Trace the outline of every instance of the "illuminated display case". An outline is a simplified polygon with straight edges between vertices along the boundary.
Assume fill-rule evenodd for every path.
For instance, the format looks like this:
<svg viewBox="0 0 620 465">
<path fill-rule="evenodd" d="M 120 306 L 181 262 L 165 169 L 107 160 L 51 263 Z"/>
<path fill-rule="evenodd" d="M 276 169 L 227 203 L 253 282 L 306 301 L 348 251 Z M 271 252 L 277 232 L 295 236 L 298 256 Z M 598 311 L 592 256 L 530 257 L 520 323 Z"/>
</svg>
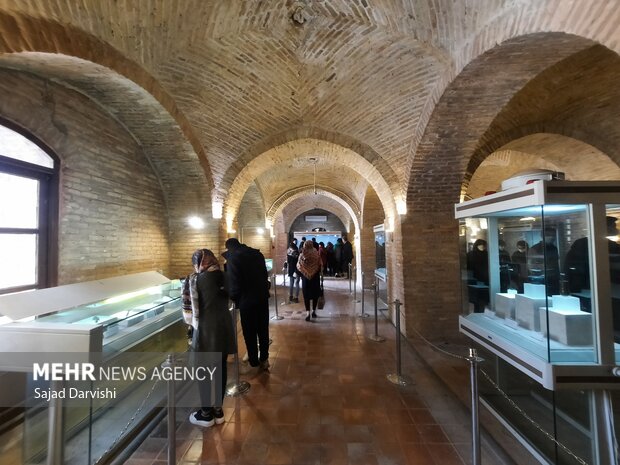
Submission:
<svg viewBox="0 0 620 465">
<path fill-rule="evenodd" d="M 463 312 L 459 319 L 459 330 L 481 346 L 487 363 L 494 364 L 493 375 L 495 383 L 516 396 L 522 409 L 541 419 L 549 419 L 549 431 L 570 431 L 576 448 L 594 463 L 616 463 L 604 430 L 597 430 L 596 420 L 612 416 L 606 399 L 613 397 L 620 386 L 617 365 L 620 355 L 620 246 L 616 224 L 620 215 L 620 182 L 538 181 L 455 205 L 455 215 L 459 223 Z M 518 419 L 490 390 L 483 399 L 514 429 L 526 435 L 537 435 L 526 426 L 521 432 Z M 548 438 L 527 439 L 539 455 L 556 463 L 573 463 L 549 444 Z M 557 391 L 552 397 L 548 390 Z"/>
<path fill-rule="evenodd" d="M 42 401 L 38 404 L 30 397 L 33 390 L 32 376 L 20 372 L 32 371 L 32 361 L 44 361 L 48 355 L 53 358 L 71 351 L 71 362 L 90 361 L 104 365 L 123 365 L 137 358 L 149 368 L 162 364 L 161 354 L 187 351 L 186 325 L 182 322 L 181 301 L 181 281 L 171 280 L 154 271 L 135 274 L 9 295 L 0 298 L 0 383 L 10 379 L 13 386 L 26 394 L 19 399 L 13 396 L 16 405 L 26 405 L 23 423 L 22 454 L 24 463 L 39 463 L 45 461 L 48 437 L 59 434 L 66 439 L 63 464 L 92 464 L 105 453 L 114 453 L 110 448 L 115 442 L 124 442 L 116 436 L 129 437 L 151 419 L 156 408 L 161 407 L 166 397 L 165 383 L 156 384 L 149 380 L 139 382 L 123 380 L 106 382 L 94 381 L 88 388 L 94 390 L 108 388 L 116 390 L 115 400 L 96 399 L 87 407 L 66 402 L 61 432 L 49 430 L 49 402 Z M 64 386 L 83 388 L 83 383 L 66 381 Z M 123 429 L 133 416 L 131 428 Z M 48 389 L 49 385 L 44 383 L 41 388 Z"/>
<path fill-rule="evenodd" d="M 0 296 L 0 352 L 102 352 L 106 354 L 124 350 L 145 338 L 179 320 L 181 284 L 178 280 L 172 281 L 157 272 L 145 272 L 136 274 L 21 293 Z M 0 361 L 0 369 L 13 371 L 16 367 L 4 366 Z"/>
<path fill-rule="evenodd" d="M 387 279 L 386 256 L 386 232 L 383 224 L 374 226 L 375 246 L 375 273 L 378 295 L 378 299 L 382 301 L 386 306 L 388 301 Z"/>
</svg>

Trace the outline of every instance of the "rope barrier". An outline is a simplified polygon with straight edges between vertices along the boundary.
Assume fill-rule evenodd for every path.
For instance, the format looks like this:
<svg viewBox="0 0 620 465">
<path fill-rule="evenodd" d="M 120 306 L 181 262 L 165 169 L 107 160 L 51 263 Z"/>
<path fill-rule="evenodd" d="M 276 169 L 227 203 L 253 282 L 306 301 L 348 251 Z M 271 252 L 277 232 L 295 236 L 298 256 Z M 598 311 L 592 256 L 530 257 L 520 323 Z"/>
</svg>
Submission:
<svg viewBox="0 0 620 465">
<path fill-rule="evenodd" d="M 512 407 L 548 439 L 573 458 L 581 465 L 590 465 L 586 461 L 574 453 L 566 446 L 560 442 L 550 433 L 549 433 L 540 425 L 534 420 L 509 397 L 490 377 L 484 370 L 480 369 L 480 371 L 489 383 L 509 404 Z M 434 344 L 427 339 L 414 328 L 412 328 L 417 337 L 418 337 L 434 350 L 440 353 L 450 357 L 466 361 L 470 361 L 468 357 L 462 356 L 445 350 Z"/>
<path fill-rule="evenodd" d="M 130 426 L 135 420 L 144 407 L 154 391 L 160 381 L 158 378 L 153 384 L 151 389 L 137 410 L 119 434 L 105 451 L 101 455 L 95 462 L 96 465 L 102 460 L 104 456 L 109 453 L 125 433 Z"/>
</svg>

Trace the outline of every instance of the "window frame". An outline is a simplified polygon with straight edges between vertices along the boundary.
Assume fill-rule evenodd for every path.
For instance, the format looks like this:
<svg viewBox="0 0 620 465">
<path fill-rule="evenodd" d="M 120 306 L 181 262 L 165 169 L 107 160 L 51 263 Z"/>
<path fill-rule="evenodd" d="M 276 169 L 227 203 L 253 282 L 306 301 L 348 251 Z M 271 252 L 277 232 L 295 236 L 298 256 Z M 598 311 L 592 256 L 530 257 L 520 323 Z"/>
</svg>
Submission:
<svg viewBox="0 0 620 465">
<path fill-rule="evenodd" d="M 0 227 L 0 235 L 7 234 L 37 234 L 37 248 L 36 279 L 34 284 L 25 285 L 8 288 L 0 289 L 0 295 L 32 289 L 39 289 L 57 285 L 58 279 L 58 216 L 59 194 L 59 176 L 60 166 L 59 159 L 47 145 L 22 128 L 10 122 L 0 118 L 0 124 L 24 137 L 44 151 L 54 161 L 54 168 L 49 168 L 0 155 L 0 172 L 8 174 L 36 180 L 39 182 L 38 210 L 38 228 L 18 228 Z"/>
</svg>

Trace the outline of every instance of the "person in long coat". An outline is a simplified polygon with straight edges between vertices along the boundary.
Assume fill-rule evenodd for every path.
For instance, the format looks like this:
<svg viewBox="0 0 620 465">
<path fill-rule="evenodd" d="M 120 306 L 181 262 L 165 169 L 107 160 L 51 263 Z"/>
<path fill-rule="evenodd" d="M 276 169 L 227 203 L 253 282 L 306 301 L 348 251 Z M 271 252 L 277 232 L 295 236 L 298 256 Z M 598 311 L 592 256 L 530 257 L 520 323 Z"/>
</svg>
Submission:
<svg viewBox="0 0 620 465">
<path fill-rule="evenodd" d="M 317 318 L 316 310 L 321 291 L 320 284 L 320 273 L 321 265 L 318 251 L 314 247 L 311 241 L 306 241 L 303 247 L 297 263 L 297 270 L 301 273 L 302 287 L 305 309 L 307 313 L 306 321 L 311 321 L 310 303 L 312 300 L 312 317 Z"/>
<path fill-rule="evenodd" d="M 193 359 L 195 365 L 203 366 L 207 361 L 208 353 L 221 353 L 221 365 L 215 369 L 220 371 L 220 376 L 214 375 L 214 382 L 205 380 L 200 382 L 199 387 L 202 408 L 190 414 L 189 420 L 193 424 L 204 427 L 209 427 L 216 423 L 220 424 L 224 422 L 224 414 L 222 406 L 227 380 L 227 359 L 229 354 L 236 353 L 234 328 L 231 314 L 228 308 L 228 295 L 225 283 L 225 277 L 213 252 L 207 249 L 197 249 L 192 256 L 192 262 L 195 272 L 189 276 L 189 283 L 192 311 L 193 338 L 191 346 Z M 219 379 L 220 385 L 214 385 Z"/>
</svg>

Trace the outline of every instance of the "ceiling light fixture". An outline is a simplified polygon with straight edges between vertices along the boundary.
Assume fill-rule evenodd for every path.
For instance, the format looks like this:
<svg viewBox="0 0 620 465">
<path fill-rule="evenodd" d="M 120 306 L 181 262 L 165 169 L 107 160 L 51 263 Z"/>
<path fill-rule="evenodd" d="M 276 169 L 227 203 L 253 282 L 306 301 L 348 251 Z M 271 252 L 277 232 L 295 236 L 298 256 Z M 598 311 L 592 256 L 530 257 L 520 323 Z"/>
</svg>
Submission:
<svg viewBox="0 0 620 465">
<path fill-rule="evenodd" d="M 314 189 L 313 190 L 315 195 L 317 194 L 316 181 L 316 170 L 317 158 L 313 157 L 309 159 L 314 165 L 314 177 L 313 175 L 314 180 L 313 185 Z"/>
</svg>

